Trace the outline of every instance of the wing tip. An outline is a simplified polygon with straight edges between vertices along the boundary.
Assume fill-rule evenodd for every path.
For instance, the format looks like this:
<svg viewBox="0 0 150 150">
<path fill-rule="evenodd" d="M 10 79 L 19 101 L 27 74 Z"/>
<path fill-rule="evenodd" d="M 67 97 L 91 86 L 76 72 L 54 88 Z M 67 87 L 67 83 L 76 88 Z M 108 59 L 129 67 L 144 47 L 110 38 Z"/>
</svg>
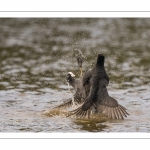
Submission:
<svg viewBox="0 0 150 150">
<path fill-rule="evenodd" d="M 105 107 L 104 111 L 103 109 L 101 113 L 105 114 L 108 118 L 113 119 L 124 119 L 124 117 L 128 117 L 126 116 L 130 114 L 126 111 L 127 109 L 121 105 L 116 106 L 118 107 L 111 107 L 105 106 Z"/>
</svg>

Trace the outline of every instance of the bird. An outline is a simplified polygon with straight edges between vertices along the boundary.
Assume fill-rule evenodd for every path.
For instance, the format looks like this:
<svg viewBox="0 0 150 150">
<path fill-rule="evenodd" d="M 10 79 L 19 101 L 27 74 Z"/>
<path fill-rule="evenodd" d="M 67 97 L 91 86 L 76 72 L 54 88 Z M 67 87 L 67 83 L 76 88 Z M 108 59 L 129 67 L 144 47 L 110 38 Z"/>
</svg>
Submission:
<svg viewBox="0 0 150 150">
<path fill-rule="evenodd" d="M 126 108 L 119 104 L 117 100 L 110 96 L 109 95 L 107 90 L 107 86 L 109 83 L 109 78 L 105 70 L 104 63 L 105 59 L 104 55 L 100 54 L 98 54 L 96 64 L 93 69 L 90 70 L 85 73 L 83 77 L 83 86 L 85 89 L 85 91 L 89 91 L 89 93 L 81 106 L 76 109 L 72 111 L 70 111 L 70 113 L 68 116 L 74 115 L 78 117 L 86 117 L 90 118 L 91 111 L 94 107 L 96 113 L 103 113 L 108 117 L 114 119 L 123 119 L 129 115 Z"/>
<path fill-rule="evenodd" d="M 66 79 L 69 84 L 74 88 L 75 92 L 75 93 L 72 98 L 67 99 L 62 102 L 62 103 L 58 105 L 51 109 L 65 109 L 70 107 L 74 104 L 72 103 L 79 104 L 83 103 L 84 99 L 85 101 L 86 95 L 85 90 L 82 83 L 82 78 L 78 79 L 76 79 L 74 74 L 72 72 L 68 72 L 66 76 Z"/>
<path fill-rule="evenodd" d="M 81 51 L 78 50 L 77 55 L 76 53 L 76 57 L 77 63 L 80 69 L 80 77 L 79 79 L 75 78 L 75 76 L 72 72 L 68 72 L 66 75 L 67 82 L 74 88 L 75 92 L 75 93 L 72 98 L 67 99 L 62 102 L 62 103 L 58 105 L 53 108 L 52 107 L 52 111 L 54 109 L 63 109 L 68 108 L 72 106 L 74 102 L 77 104 L 83 103 L 83 100 L 85 100 L 87 94 L 88 94 L 87 90 L 85 93 L 85 88 L 83 87 L 82 78 L 83 75 L 82 68 L 83 61 L 85 57 L 83 56 Z"/>
</svg>

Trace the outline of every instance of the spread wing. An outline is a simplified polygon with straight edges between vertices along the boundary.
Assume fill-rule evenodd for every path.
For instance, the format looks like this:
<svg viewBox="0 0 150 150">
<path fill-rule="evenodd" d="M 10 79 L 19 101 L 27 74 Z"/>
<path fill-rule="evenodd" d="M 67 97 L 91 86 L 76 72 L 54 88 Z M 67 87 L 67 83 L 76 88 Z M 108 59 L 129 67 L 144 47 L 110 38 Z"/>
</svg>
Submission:
<svg viewBox="0 0 150 150">
<path fill-rule="evenodd" d="M 119 104 L 118 104 L 117 100 L 116 100 L 113 98 L 109 96 L 105 98 L 100 101 L 99 102 L 97 105 L 97 111 L 100 113 L 104 113 L 107 117 L 115 119 L 124 119 L 122 118 L 127 117 L 127 115 L 129 115 L 126 110 L 127 110 L 126 108 Z"/>
<path fill-rule="evenodd" d="M 86 117 L 90 118 L 90 114 L 91 114 L 92 107 L 91 106 L 88 110 L 84 111 L 82 110 L 82 106 L 81 106 L 76 109 L 72 111 L 70 111 L 67 117 L 74 115 L 76 115 L 76 117 Z"/>
<path fill-rule="evenodd" d="M 78 117 L 86 117 L 90 118 L 91 111 L 92 107 L 96 108 L 96 111 L 101 114 L 102 113 L 104 113 L 108 118 L 117 119 L 125 119 L 123 118 L 128 116 L 126 115 L 129 115 L 126 110 L 127 110 L 126 108 L 119 104 L 118 103 L 116 99 L 115 101 L 115 99 L 111 97 L 107 97 L 107 99 L 104 99 L 98 104 L 91 106 L 90 107 L 88 110 L 83 110 L 82 106 L 81 106 L 78 108 L 72 111 L 71 111 L 69 116 L 74 115 L 76 115 Z M 88 103 L 87 104 L 88 106 Z"/>
<path fill-rule="evenodd" d="M 52 109 L 52 110 L 57 109 L 65 109 L 71 107 L 73 103 L 72 98 L 69 98 L 69 99 L 62 101 L 64 102 L 58 105 L 53 108 Z"/>
</svg>

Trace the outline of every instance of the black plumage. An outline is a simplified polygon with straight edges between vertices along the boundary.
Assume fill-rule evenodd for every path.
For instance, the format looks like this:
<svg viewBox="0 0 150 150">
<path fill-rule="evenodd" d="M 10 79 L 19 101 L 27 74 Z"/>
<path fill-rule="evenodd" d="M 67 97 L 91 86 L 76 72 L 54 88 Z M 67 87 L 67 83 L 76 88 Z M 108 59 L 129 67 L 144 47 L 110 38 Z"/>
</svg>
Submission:
<svg viewBox="0 0 150 150">
<path fill-rule="evenodd" d="M 66 79 L 69 84 L 74 88 L 75 92 L 75 93 L 72 98 L 67 99 L 65 100 L 60 104 L 54 107 L 53 109 L 65 109 L 70 107 L 74 104 L 72 103 L 79 104 L 83 103 L 86 97 L 85 88 L 84 88 L 82 83 L 82 79 L 76 79 L 74 74 L 72 72 L 68 72 L 66 76 Z"/>
<path fill-rule="evenodd" d="M 105 70 L 104 64 L 105 58 L 102 54 L 98 54 L 97 61 L 95 67 L 87 72 L 85 74 L 83 78 L 83 86 L 85 89 L 86 93 L 89 93 L 84 102 L 83 105 L 76 109 L 72 111 L 70 115 L 74 115 L 82 117 L 86 117 L 86 116 L 90 117 L 91 109 L 93 108 L 95 109 L 97 113 L 103 113 L 110 118 L 118 119 L 120 118 L 122 119 L 128 115 L 129 115 L 124 107 L 119 104 L 118 103 L 115 99 L 109 96 L 106 86 L 109 84 L 109 78 Z"/>
<path fill-rule="evenodd" d="M 75 93 L 72 98 L 67 99 L 65 100 L 60 104 L 54 107 L 53 109 L 63 109 L 68 108 L 72 106 L 74 102 L 77 104 L 83 103 L 84 99 L 85 101 L 86 95 L 89 93 L 85 92 L 85 88 L 83 87 L 82 78 L 78 79 L 76 79 L 74 74 L 72 72 L 68 72 L 66 76 L 66 79 L 69 84 L 74 88 L 75 92 Z M 76 55 L 77 63 L 80 69 L 80 76 L 82 76 L 82 66 L 84 58 L 84 56 L 83 56 L 81 51 L 77 51 L 79 52 Z"/>
<path fill-rule="evenodd" d="M 73 89 L 74 87 L 75 93 L 73 97 L 74 97 L 74 102 L 76 102 L 78 104 L 82 103 L 85 99 L 86 97 L 85 88 L 83 87 L 82 78 L 80 79 L 76 79 L 74 74 L 72 72 L 68 72 L 67 76 L 66 74 L 67 80 L 68 81 L 71 86 L 72 84 Z"/>
</svg>

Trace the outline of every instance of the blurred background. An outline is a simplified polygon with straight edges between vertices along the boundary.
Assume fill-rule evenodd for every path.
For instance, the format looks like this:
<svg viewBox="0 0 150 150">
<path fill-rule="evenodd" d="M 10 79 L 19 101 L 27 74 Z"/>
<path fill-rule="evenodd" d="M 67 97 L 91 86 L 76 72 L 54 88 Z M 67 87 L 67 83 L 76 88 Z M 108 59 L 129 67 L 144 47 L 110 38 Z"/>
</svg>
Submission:
<svg viewBox="0 0 150 150">
<path fill-rule="evenodd" d="M 0 62 L 1 65 L 0 70 L 0 90 L 15 89 L 19 91 L 31 91 L 31 90 L 40 92 L 43 88 L 60 89 L 63 87 L 65 80 L 65 75 L 67 71 L 72 71 L 77 75 L 79 75 L 78 67 L 77 65 L 75 56 L 76 50 L 81 50 L 86 59 L 83 65 L 83 70 L 86 70 L 92 67 L 95 62 L 97 53 L 101 53 L 105 55 L 106 59 L 106 69 L 111 79 L 111 82 L 122 83 L 119 88 L 125 88 L 128 86 L 134 86 L 148 84 L 150 78 L 149 74 L 150 54 L 150 19 L 120 19 L 112 18 L 108 19 L 72 18 L 46 18 L 40 19 L 32 18 L 28 19 L 26 18 L 8 19 L 0 19 Z"/>
<path fill-rule="evenodd" d="M 41 132 L 49 132 L 56 131 L 61 132 L 92 131 L 104 131 L 101 129 L 105 127 L 105 131 L 144 131 L 149 132 L 149 110 L 147 113 L 150 97 L 149 95 L 150 77 L 150 18 L 0 18 L 0 92 L 1 96 L 0 101 L 0 114 L 1 122 L 0 130 L 3 132 L 18 132 L 22 131 Z M 82 124 L 76 124 L 71 120 L 64 118 L 66 120 L 64 124 L 57 117 L 51 118 L 41 115 L 44 110 L 48 110 L 62 100 L 72 96 L 68 91 L 65 76 L 68 71 L 72 71 L 79 78 L 79 71 L 75 56 L 77 50 L 81 50 L 85 58 L 83 66 L 83 72 L 93 67 L 95 63 L 97 54 L 102 53 L 105 57 L 105 66 L 107 73 L 110 78 L 110 82 L 108 89 L 113 97 L 118 98 L 120 103 L 131 110 L 131 118 L 126 122 L 127 126 L 125 126 L 117 122 L 111 122 L 116 125 L 113 127 L 108 125 L 98 128 L 85 126 Z M 139 117 L 139 125 L 133 127 L 137 121 Z M 142 125 L 143 116 L 146 117 Z"/>
</svg>

